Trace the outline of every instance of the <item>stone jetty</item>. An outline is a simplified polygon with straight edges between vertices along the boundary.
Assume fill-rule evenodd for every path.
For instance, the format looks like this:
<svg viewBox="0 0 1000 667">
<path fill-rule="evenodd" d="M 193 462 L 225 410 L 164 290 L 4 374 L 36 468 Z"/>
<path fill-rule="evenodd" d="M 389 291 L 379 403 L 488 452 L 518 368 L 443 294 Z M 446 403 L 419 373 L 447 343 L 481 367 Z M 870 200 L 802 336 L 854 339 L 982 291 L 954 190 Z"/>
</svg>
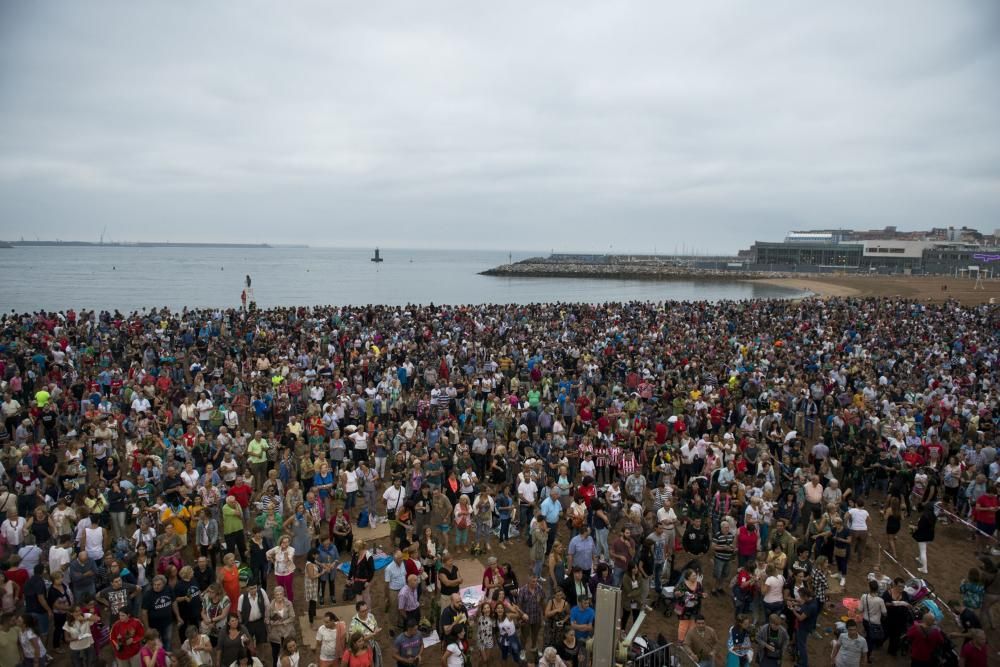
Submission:
<svg viewBox="0 0 1000 667">
<path fill-rule="evenodd" d="M 480 273 L 482 275 L 509 277 L 546 277 L 591 278 L 668 281 L 673 280 L 742 280 L 776 276 L 776 273 L 751 271 L 742 266 L 721 268 L 726 262 L 716 262 L 716 268 L 696 267 L 681 259 L 640 257 L 625 255 L 599 255 L 584 257 L 536 257 L 498 266 Z"/>
</svg>

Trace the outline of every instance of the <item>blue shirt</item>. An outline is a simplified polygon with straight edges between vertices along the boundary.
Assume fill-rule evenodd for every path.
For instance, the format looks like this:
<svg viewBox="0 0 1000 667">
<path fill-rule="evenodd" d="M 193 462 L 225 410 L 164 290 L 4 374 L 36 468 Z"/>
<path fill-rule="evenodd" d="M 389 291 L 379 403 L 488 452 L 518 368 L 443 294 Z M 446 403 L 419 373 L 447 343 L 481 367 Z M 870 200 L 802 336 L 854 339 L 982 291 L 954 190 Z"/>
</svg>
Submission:
<svg viewBox="0 0 1000 667">
<path fill-rule="evenodd" d="M 384 578 L 388 586 L 391 590 L 398 591 L 405 587 L 407 577 L 405 564 L 401 562 L 397 564 L 394 559 L 385 569 Z"/>
<path fill-rule="evenodd" d="M 585 611 L 577 605 L 570 610 L 570 617 L 571 623 L 582 625 L 593 625 L 595 618 L 595 611 L 591 605 Z M 578 640 L 587 640 L 592 634 L 592 632 L 582 631 L 576 630 L 576 636 Z"/>
<path fill-rule="evenodd" d="M 584 538 L 580 535 L 576 535 L 570 541 L 567 551 L 567 556 L 572 557 L 572 562 L 574 567 L 578 566 L 586 572 L 591 571 L 593 564 L 593 558 L 595 547 L 595 543 L 591 535 Z"/>
<path fill-rule="evenodd" d="M 511 518 L 511 513 L 513 505 L 512 500 L 504 493 L 502 493 L 496 497 L 495 507 L 501 520 Z"/>
<path fill-rule="evenodd" d="M 553 524 L 557 523 L 562 512 L 562 506 L 559 500 L 554 500 L 550 497 L 547 497 L 541 504 L 540 510 L 548 524 Z"/>
<path fill-rule="evenodd" d="M 318 472 L 314 474 L 314 478 L 313 482 L 314 486 L 324 485 L 333 483 L 333 472 L 328 472 L 325 476 Z M 329 495 L 330 489 L 319 489 L 320 497 L 326 499 Z"/>
</svg>

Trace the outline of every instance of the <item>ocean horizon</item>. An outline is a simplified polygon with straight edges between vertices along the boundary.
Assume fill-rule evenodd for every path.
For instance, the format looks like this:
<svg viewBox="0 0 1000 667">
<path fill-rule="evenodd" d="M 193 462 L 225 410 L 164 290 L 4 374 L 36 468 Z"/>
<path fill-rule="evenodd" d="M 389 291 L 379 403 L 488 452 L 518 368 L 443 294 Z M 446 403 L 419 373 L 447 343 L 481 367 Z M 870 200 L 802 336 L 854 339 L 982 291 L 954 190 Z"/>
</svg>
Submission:
<svg viewBox="0 0 1000 667">
<path fill-rule="evenodd" d="M 124 312 L 157 307 L 221 308 L 238 307 L 246 275 L 251 275 L 254 299 L 259 307 L 334 305 L 478 304 L 489 303 L 575 302 L 760 299 L 804 296 L 802 291 L 739 281 L 653 281 L 581 278 L 543 278 L 479 276 L 480 272 L 508 262 L 540 255 L 536 252 L 405 249 L 381 248 L 382 263 L 370 262 L 374 248 L 195 248 L 108 246 L 21 246 L 0 251 L 0 308 L 3 312 L 78 309 L 117 309 Z"/>
</svg>

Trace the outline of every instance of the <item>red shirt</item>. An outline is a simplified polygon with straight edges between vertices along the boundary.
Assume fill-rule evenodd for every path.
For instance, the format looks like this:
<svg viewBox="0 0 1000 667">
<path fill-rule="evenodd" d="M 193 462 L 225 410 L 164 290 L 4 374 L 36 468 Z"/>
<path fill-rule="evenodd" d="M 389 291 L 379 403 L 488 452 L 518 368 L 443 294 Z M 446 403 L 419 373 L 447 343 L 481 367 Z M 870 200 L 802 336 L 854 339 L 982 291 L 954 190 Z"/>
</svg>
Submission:
<svg viewBox="0 0 1000 667">
<path fill-rule="evenodd" d="M 238 484 L 230 488 L 228 495 L 235 497 L 242 508 L 246 509 L 249 505 L 253 490 L 249 485 L 244 483 Z"/>
<path fill-rule="evenodd" d="M 7 579 L 15 582 L 18 586 L 17 597 L 20 598 L 23 593 L 23 589 L 30 575 L 29 575 L 28 571 L 22 568 L 7 569 L 4 573 Z"/>
<path fill-rule="evenodd" d="M 145 630 L 143 624 L 137 619 L 131 617 L 124 621 L 117 621 L 111 626 L 110 637 L 116 658 L 127 660 L 138 654 L 142 646 L 142 640 Z"/>
<path fill-rule="evenodd" d="M 933 627 L 928 631 L 921 623 L 918 622 L 913 624 L 905 635 L 911 640 L 911 660 L 918 661 L 930 662 L 937 646 L 944 642 L 944 638 L 939 628 Z"/>
<path fill-rule="evenodd" d="M 912 468 L 916 468 L 922 466 L 924 462 L 923 457 L 914 449 L 909 449 L 902 457 Z"/>
<path fill-rule="evenodd" d="M 992 525 L 996 524 L 996 512 L 981 510 L 978 508 L 993 508 L 1000 507 L 1000 500 L 995 494 L 987 493 L 980 496 L 976 503 L 976 507 L 973 511 L 974 520 L 980 523 Z"/>
<path fill-rule="evenodd" d="M 965 667 L 987 667 L 988 663 L 988 657 L 989 645 L 984 643 L 982 647 L 977 647 L 974 641 L 969 641 L 962 647 L 960 655 L 964 660 Z"/>
<path fill-rule="evenodd" d="M 737 533 L 737 550 L 739 555 L 744 557 L 753 556 L 757 553 L 757 549 L 759 534 L 757 531 L 749 531 L 745 525 L 740 527 Z"/>
</svg>

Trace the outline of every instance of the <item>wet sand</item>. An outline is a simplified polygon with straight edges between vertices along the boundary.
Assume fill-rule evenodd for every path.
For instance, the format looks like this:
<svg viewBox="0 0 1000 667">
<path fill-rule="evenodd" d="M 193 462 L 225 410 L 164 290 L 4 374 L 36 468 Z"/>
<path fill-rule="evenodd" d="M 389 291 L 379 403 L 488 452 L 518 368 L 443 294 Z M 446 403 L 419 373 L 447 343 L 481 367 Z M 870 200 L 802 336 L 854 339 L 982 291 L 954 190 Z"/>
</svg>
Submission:
<svg viewBox="0 0 1000 667">
<path fill-rule="evenodd" d="M 976 281 L 972 279 L 936 276 L 841 276 L 830 275 L 805 278 L 764 278 L 747 281 L 808 291 L 820 297 L 897 297 L 935 302 L 954 299 L 966 305 L 989 303 L 992 298 L 995 303 L 1000 303 L 1000 279 L 982 280 L 981 289 L 975 289 Z"/>
</svg>

